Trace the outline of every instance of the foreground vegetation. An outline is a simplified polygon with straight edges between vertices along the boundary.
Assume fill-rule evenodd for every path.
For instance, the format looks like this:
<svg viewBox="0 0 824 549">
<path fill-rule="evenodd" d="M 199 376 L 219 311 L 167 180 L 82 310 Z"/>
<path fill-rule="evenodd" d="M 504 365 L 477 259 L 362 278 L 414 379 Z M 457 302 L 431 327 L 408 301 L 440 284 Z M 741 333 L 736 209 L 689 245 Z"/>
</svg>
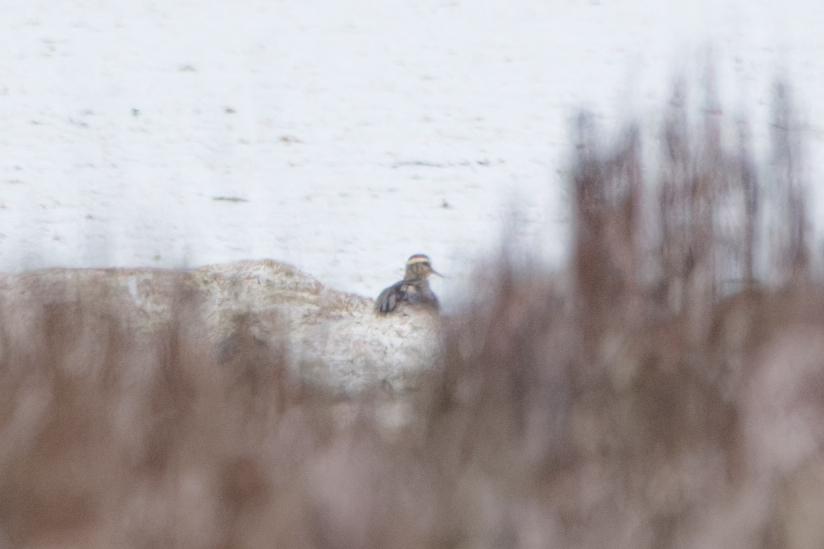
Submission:
<svg viewBox="0 0 824 549">
<path fill-rule="evenodd" d="M 733 125 L 735 139 L 727 139 L 719 109 L 706 107 L 694 125 L 688 121 L 684 87 L 677 87 L 657 144 L 630 126 L 611 144 L 603 144 L 589 117 L 580 116 L 571 180 L 574 241 L 570 266 L 561 274 L 548 274 L 507 252 L 480 271 L 478 297 L 461 316 L 445 320 L 442 357 L 412 395 L 368 394 L 342 401 L 293 377 L 282 352 L 242 333 L 228 359 L 203 344 L 197 311 L 183 292 L 171 330 L 146 342 L 123 329 L 116 310 L 98 296 L 47 294 L 30 310 L 3 310 L 0 337 L 0 547 L 124 547 L 510 548 L 822 547 L 824 536 L 824 288 L 814 275 L 804 203 L 803 156 L 785 86 L 777 85 L 771 154 L 760 163 L 751 157 L 744 125 Z M 411 411 L 391 429 L 380 417 L 401 397 Z M 26 316 L 38 328 L 24 334 L 14 330 L 15 320 Z M 654 166 L 643 160 L 642 146 L 661 151 Z"/>
</svg>

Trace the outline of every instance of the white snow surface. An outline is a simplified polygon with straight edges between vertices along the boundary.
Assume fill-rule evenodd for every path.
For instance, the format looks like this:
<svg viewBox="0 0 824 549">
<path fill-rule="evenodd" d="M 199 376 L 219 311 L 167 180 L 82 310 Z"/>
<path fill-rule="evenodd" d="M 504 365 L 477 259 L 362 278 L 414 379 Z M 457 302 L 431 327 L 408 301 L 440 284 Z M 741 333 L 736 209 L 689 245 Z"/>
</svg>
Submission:
<svg viewBox="0 0 824 549">
<path fill-rule="evenodd" d="M 820 0 L 472 0 L 127 0 L 3 0 L 0 11 L 0 270 L 13 272 L 40 267 L 188 267 L 253 258 L 272 258 L 292 264 L 332 289 L 373 297 L 401 276 L 406 257 L 425 252 L 448 278 L 433 284 L 448 308 L 458 300 L 475 259 L 495 249 L 506 221 L 517 217 L 515 236 L 549 262 L 559 262 L 566 248 L 565 178 L 570 149 L 569 122 L 579 107 L 590 107 L 608 128 L 636 114 L 654 127 L 654 112 L 665 104 L 674 75 L 695 73 L 711 47 L 728 118 L 748 111 L 760 145 L 766 137 L 771 80 L 782 71 L 788 75 L 807 123 L 813 173 L 818 175 L 824 129 L 824 5 Z M 814 214 L 824 213 L 824 194 L 814 189 Z"/>
</svg>

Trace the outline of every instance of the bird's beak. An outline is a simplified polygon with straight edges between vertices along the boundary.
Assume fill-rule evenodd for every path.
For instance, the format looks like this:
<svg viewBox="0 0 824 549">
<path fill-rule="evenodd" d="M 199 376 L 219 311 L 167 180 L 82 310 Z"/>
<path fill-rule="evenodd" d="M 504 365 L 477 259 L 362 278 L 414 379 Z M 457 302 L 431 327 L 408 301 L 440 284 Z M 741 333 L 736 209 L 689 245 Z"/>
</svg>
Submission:
<svg viewBox="0 0 824 549">
<path fill-rule="evenodd" d="M 430 269 L 431 273 L 438 276 L 438 277 L 445 278 L 444 276 L 436 271 L 430 267 Z"/>
</svg>

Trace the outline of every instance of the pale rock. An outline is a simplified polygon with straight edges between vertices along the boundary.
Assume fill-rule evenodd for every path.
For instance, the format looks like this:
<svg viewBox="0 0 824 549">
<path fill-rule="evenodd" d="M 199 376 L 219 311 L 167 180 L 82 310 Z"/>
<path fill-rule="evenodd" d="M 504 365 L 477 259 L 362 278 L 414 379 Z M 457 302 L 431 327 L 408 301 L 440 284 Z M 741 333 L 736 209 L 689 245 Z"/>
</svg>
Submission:
<svg viewBox="0 0 824 549">
<path fill-rule="evenodd" d="M 428 310 L 409 307 L 391 315 L 376 315 L 373 300 L 324 288 L 320 282 L 289 265 L 269 260 L 258 260 L 211 265 L 187 271 L 148 269 L 52 269 L 0 275 L 0 296 L 3 308 L 0 318 L 6 337 L 13 341 L 29 340 L 33 346 L 45 331 L 37 323 L 48 322 L 48 314 L 43 314 L 44 307 L 70 315 L 87 310 L 107 311 L 112 322 L 135 339 L 148 339 L 170 328 L 174 319 L 195 312 L 202 320 L 206 341 L 220 361 L 230 360 L 241 331 L 272 349 L 283 352 L 291 369 L 303 379 L 343 395 L 351 395 L 374 389 L 386 389 L 404 392 L 413 388 L 421 372 L 432 367 L 438 359 L 440 318 Z"/>
</svg>

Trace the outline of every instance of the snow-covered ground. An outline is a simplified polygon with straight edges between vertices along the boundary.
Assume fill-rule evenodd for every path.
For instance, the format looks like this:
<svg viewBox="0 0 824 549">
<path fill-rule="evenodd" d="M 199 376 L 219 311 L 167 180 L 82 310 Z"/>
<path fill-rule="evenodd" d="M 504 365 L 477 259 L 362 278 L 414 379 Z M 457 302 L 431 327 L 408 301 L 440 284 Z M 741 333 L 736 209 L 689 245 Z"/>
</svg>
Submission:
<svg viewBox="0 0 824 549">
<path fill-rule="evenodd" d="M 371 297 L 400 277 L 405 259 L 413 253 L 429 253 L 436 268 L 451 277 L 436 288 L 448 306 L 468 274 L 474 257 L 493 248 L 512 210 L 519 212 L 519 235 L 525 243 L 539 242 L 544 257 L 557 262 L 565 247 L 564 186 L 570 118 L 578 107 L 589 106 L 610 126 L 634 113 L 645 116 L 663 104 L 674 73 L 698 65 L 708 44 L 712 44 L 721 90 L 733 117 L 742 104 L 754 119 L 757 139 L 764 143 L 771 79 L 784 66 L 809 123 L 810 155 L 820 160 L 824 136 L 824 5 L 820 0 L 552 0 L 3 0 L 0 13 L 0 270 L 12 271 L 43 266 L 191 266 L 249 258 L 272 258 L 291 263 L 333 288 Z M 824 213 L 824 192 L 813 201 L 818 218 Z"/>
</svg>

